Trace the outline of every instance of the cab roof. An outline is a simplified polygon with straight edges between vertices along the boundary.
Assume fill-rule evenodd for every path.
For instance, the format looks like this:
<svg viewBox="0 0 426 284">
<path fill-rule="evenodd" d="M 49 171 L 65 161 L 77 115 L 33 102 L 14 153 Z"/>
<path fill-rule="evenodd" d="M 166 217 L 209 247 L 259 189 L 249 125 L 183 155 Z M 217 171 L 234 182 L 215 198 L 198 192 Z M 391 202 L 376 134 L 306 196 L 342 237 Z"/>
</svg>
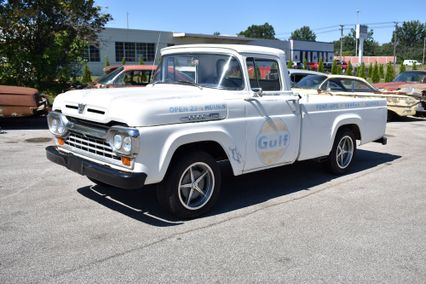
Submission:
<svg viewBox="0 0 426 284">
<path fill-rule="evenodd" d="M 286 55 L 284 51 L 280 49 L 261 46 L 251 45 L 227 44 L 190 44 L 186 45 L 180 45 L 164 48 L 161 51 L 162 55 L 171 52 L 180 50 L 184 51 L 187 50 L 193 52 L 198 50 L 202 51 L 203 49 L 208 50 L 219 49 L 225 51 L 225 50 L 232 51 L 238 53 L 250 53 L 265 54 L 270 55 L 281 56 Z"/>
</svg>

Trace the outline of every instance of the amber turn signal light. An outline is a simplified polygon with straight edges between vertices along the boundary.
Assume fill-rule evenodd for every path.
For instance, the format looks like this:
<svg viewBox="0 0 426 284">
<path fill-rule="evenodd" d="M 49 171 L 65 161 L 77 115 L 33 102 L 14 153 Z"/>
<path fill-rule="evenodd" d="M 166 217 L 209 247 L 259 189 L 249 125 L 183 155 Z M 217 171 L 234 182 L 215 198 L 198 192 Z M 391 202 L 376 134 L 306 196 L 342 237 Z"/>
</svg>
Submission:
<svg viewBox="0 0 426 284">
<path fill-rule="evenodd" d="M 123 156 L 122 155 L 121 160 L 122 164 L 126 166 L 130 166 L 131 164 L 131 159 L 129 157 Z"/>
<path fill-rule="evenodd" d="M 57 143 L 60 145 L 64 145 L 64 139 L 62 137 L 58 137 L 57 139 Z"/>
</svg>

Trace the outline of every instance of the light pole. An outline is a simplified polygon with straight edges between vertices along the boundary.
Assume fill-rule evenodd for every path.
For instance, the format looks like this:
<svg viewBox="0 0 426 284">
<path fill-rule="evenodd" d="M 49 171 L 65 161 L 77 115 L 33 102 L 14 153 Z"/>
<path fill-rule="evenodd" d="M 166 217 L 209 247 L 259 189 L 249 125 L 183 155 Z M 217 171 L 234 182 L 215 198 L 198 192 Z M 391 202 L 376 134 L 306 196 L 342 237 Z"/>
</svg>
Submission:
<svg viewBox="0 0 426 284">
<path fill-rule="evenodd" d="M 357 55 L 358 47 L 358 41 L 356 37 L 355 38 L 355 45 L 356 43 L 355 52 L 355 57 L 357 57 L 358 53 Z M 357 17 L 356 23 L 355 30 L 358 25 L 359 23 L 359 13 L 360 11 L 358 10 L 356 11 Z"/>
<path fill-rule="evenodd" d="M 393 47 L 393 51 L 394 62 L 393 64 L 395 69 L 396 61 L 396 53 L 397 39 L 397 35 L 396 31 L 398 26 L 398 22 L 393 22 L 395 23 L 394 38 Z"/>
<path fill-rule="evenodd" d="M 422 65 L 426 64 L 425 63 L 425 56 L 426 42 L 426 38 L 425 36 L 424 41 L 423 52 Z"/>
<path fill-rule="evenodd" d="M 342 53 L 342 47 L 343 31 L 343 27 L 345 26 L 341 25 L 340 26 L 341 33 L 340 42 L 340 58 L 341 62 L 343 60 Z"/>
</svg>

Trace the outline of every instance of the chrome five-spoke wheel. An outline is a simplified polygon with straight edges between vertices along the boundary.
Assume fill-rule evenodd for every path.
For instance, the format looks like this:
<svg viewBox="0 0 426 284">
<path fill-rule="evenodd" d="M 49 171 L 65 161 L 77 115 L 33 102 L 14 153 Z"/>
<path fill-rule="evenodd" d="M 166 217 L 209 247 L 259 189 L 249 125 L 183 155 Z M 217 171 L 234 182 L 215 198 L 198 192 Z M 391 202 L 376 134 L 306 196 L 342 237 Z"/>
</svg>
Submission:
<svg viewBox="0 0 426 284">
<path fill-rule="evenodd" d="M 333 147 L 328 157 L 328 167 L 331 172 L 335 174 L 343 174 L 348 171 L 353 160 L 355 155 L 356 149 L 356 141 L 354 133 L 351 128 L 345 128 L 338 131 L 336 135 Z"/>
<path fill-rule="evenodd" d="M 336 158 L 336 162 L 339 167 L 339 168 L 344 169 L 349 166 L 350 162 L 351 163 L 354 151 L 354 143 L 351 137 L 349 136 L 344 136 L 339 142 L 337 148 Z"/>
<path fill-rule="evenodd" d="M 161 207 L 176 216 L 181 218 L 188 219 L 197 217 L 203 214 L 213 207 L 219 196 L 221 185 L 221 171 L 216 161 L 210 154 L 200 151 L 188 153 L 182 152 L 176 155 L 163 181 L 159 186 L 157 192 L 157 197 Z"/>
<path fill-rule="evenodd" d="M 212 195 L 214 189 L 215 183 L 215 179 L 213 171 L 210 166 L 205 163 L 201 162 L 196 162 L 187 167 L 180 178 L 178 192 L 179 199 L 182 205 L 189 210 L 196 210 L 204 206 L 210 199 Z"/>
</svg>

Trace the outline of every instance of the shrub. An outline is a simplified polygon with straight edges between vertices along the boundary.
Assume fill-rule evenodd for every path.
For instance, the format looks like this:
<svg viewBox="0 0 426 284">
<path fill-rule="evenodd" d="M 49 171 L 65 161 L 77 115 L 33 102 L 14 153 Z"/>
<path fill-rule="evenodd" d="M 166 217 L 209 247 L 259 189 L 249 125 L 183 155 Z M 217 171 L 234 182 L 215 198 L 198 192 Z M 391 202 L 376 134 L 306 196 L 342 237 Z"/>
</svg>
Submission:
<svg viewBox="0 0 426 284">
<path fill-rule="evenodd" d="M 380 82 L 380 78 L 378 65 L 376 61 L 373 67 L 372 77 L 371 78 L 373 83 L 377 83 Z"/>
<path fill-rule="evenodd" d="M 395 75 L 394 73 L 395 73 L 393 66 L 389 61 L 387 64 L 386 71 L 385 82 L 391 82 L 393 79 Z"/>
<path fill-rule="evenodd" d="M 323 60 L 321 57 L 319 63 L 318 68 L 318 72 L 324 72 L 324 65 Z"/>
<path fill-rule="evenodd" d="M 348 66 L 346 70 L 346 74 L 349 75 L 354 75 L 352 74 L 353 72 L 353 67 L 351 63 L 351 61 L 349 61 L 348 64 Z"/>
<path fill-rule="evenodd" d="M 87 64 L 87 62 L 85 62 L 83 66 L 82 83 L 87 84 L 92 82 L 91 73 L 89 68 Z"/>
<path fill-rule="evenodd" d="M 332 63 L 331 72 L 331 74 L 337 74 L 337 66 L 335 58 Z"/>
<path fill-rule="evenodd" d="M 384 77 L 384 66 L 383 64 L 379 64 L 379 75 L 380 79 L 384 79 L 385 75 Z"/>
<path fill-rule="evenodd" d="M 401 73 L 406 71 L 406 68 L 404 64 L 402 63 L 400 64 L 400 68 L 399 72 Z"/>
</svg>

